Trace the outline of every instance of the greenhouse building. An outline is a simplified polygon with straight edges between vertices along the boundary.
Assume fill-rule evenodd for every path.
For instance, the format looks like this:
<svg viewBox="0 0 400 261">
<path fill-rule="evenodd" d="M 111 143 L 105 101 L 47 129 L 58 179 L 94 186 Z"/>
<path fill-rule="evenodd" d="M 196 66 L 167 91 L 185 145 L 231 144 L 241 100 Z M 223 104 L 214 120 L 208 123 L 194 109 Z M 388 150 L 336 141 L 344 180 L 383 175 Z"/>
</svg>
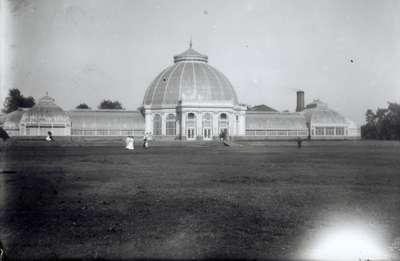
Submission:
<svg viewBox="0 0 400 261">
<path fill-rule="evenodd" d="M 132 111 L 124 110 L 94 110 L 86 109 L 65 111 L 55 103 L 54 99 L 47 95 L 41 98 L 33 108 L 17 110 L 1 117 L 0 125 L 11 136 L 45 136 L 49 130 L 56 136 L 139 136 L 148 135 L 154 139 L 171 140 L 216 140 L 223 134 L 230 138 L 237 139 L 354 139 L 360 138 L 360 128 L 352 121 L 348 119 L 318 99 L 305 106 L 304 91 L 298 91 L 296 108 L 295 112 L 279 112 L 265 105 L 251 107 L 240 103 L 233 86 L 227 77 L 220 71 L 208 64 L 208 56 L 195 51 L 190 43 L 189 48 L 182 53 L 173 57 L 173 63 L 158 74 L 146 89 L 142 106 L 137 110 Z"/>
</svg>

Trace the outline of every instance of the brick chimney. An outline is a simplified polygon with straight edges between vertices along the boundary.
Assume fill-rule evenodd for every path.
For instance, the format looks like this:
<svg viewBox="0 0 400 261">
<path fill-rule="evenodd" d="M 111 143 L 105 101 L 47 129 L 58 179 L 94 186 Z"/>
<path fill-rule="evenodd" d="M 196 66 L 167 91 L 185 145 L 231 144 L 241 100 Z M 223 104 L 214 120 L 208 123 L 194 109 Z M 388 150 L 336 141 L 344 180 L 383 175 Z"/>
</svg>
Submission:
<svg viewBox="0 0 400 261">
<path fill-rule="evenodd" d="M 305 106 L 304 97 L 304 91 L 297 91 L 297 101 L 296 112 L 298 112 L 303 111 Z"/>
</svg>

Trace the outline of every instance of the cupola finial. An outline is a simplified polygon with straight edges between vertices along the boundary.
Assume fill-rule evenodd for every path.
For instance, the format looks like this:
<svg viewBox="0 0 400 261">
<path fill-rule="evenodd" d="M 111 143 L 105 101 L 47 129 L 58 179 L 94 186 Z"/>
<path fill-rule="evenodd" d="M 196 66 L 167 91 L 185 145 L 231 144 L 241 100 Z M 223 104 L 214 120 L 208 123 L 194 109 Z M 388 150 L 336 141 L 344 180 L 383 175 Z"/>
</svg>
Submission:
<svg viewBox="0 0 400 261">
<path fill-rule="evenodd" d="M 190 36 L 190 40 L 189 47 L 192 48 L 192 36 Z"/>
</svg>

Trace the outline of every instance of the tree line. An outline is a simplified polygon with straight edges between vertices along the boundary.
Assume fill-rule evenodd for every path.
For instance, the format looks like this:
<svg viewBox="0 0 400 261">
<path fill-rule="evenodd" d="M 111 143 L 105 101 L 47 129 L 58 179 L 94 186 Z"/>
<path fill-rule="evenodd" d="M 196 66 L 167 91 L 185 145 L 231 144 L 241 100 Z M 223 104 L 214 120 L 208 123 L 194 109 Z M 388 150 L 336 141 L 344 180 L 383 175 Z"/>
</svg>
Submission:
<svg viewBox="0 0 400 261">
<path fill-rule="evenodd" d="M 4 104 L 3 113 L 9 113 L 14 111 L 20 108 L 31 108 L 36 104 L 35 99 L 31 96 L 26 97 L 22 95 L 19 89 L 14 88 L 9 90 L 8 95 L 5 99 Z M 113 101 L 109 99 L 103 99 L 100 103 L 97 108 L 100 109 L 116 109 L 123 110 L 124 108 L 121 103 L 117 100 Z M 91 109 L 86 103 L 81 103 L 74 108 L 78 109 Z"/>
<path fill-rule="evenodd" d="M 366 115 L 366 124 L 361 127 L 362 138 L 367 139 L 392 140 L 400 140 L 400 104 L 396 103 L 389 102 L 387 108 L 378 108 L 375 112 L 370 109 L 367 110 Z"/>
<path fill-rule="evenodd" d="M 98 106 L 97 108 L 100 109 L 113 109 L 124 110 L 124 108 L 120 102 L 116 100 L 114 101 L 108 99 L 104 99 Z M 86 103 L 82 103 L 75 107 L 77 109 L 92 109 Z"/>
</svg>

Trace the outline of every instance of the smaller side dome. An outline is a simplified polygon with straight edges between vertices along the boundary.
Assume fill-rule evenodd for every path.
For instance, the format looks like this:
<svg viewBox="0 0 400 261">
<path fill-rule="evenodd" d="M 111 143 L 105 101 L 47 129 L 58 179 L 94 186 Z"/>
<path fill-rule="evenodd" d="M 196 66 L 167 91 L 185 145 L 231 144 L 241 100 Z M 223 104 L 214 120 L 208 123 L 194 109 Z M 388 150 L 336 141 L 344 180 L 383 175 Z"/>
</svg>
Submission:
<svg viewBox="0 0 400 261">
<path fill-rule="evenodd" d="M 70 119 L 69 117 L 62 108 L 55 104 L 55 100 L 47 95 L 39 99 L 38 103 L 28 111 L 24 113 L 21 120 L 21 124 L 32 123 L 58 123 L 68 125 L 70 125 Z"/>
<path fill-rule="evenodd" d="M 329 108 L 327 104 L 319 100 L 314 100 L 314 101 L 306 106 L 305 110 L 302 111 L 306 119 L 307 123 L 315 125 L 316 124 L 327 124 L 347 126 L 347 123 L 346 118 L 339 113 Z"/>
</svg>

